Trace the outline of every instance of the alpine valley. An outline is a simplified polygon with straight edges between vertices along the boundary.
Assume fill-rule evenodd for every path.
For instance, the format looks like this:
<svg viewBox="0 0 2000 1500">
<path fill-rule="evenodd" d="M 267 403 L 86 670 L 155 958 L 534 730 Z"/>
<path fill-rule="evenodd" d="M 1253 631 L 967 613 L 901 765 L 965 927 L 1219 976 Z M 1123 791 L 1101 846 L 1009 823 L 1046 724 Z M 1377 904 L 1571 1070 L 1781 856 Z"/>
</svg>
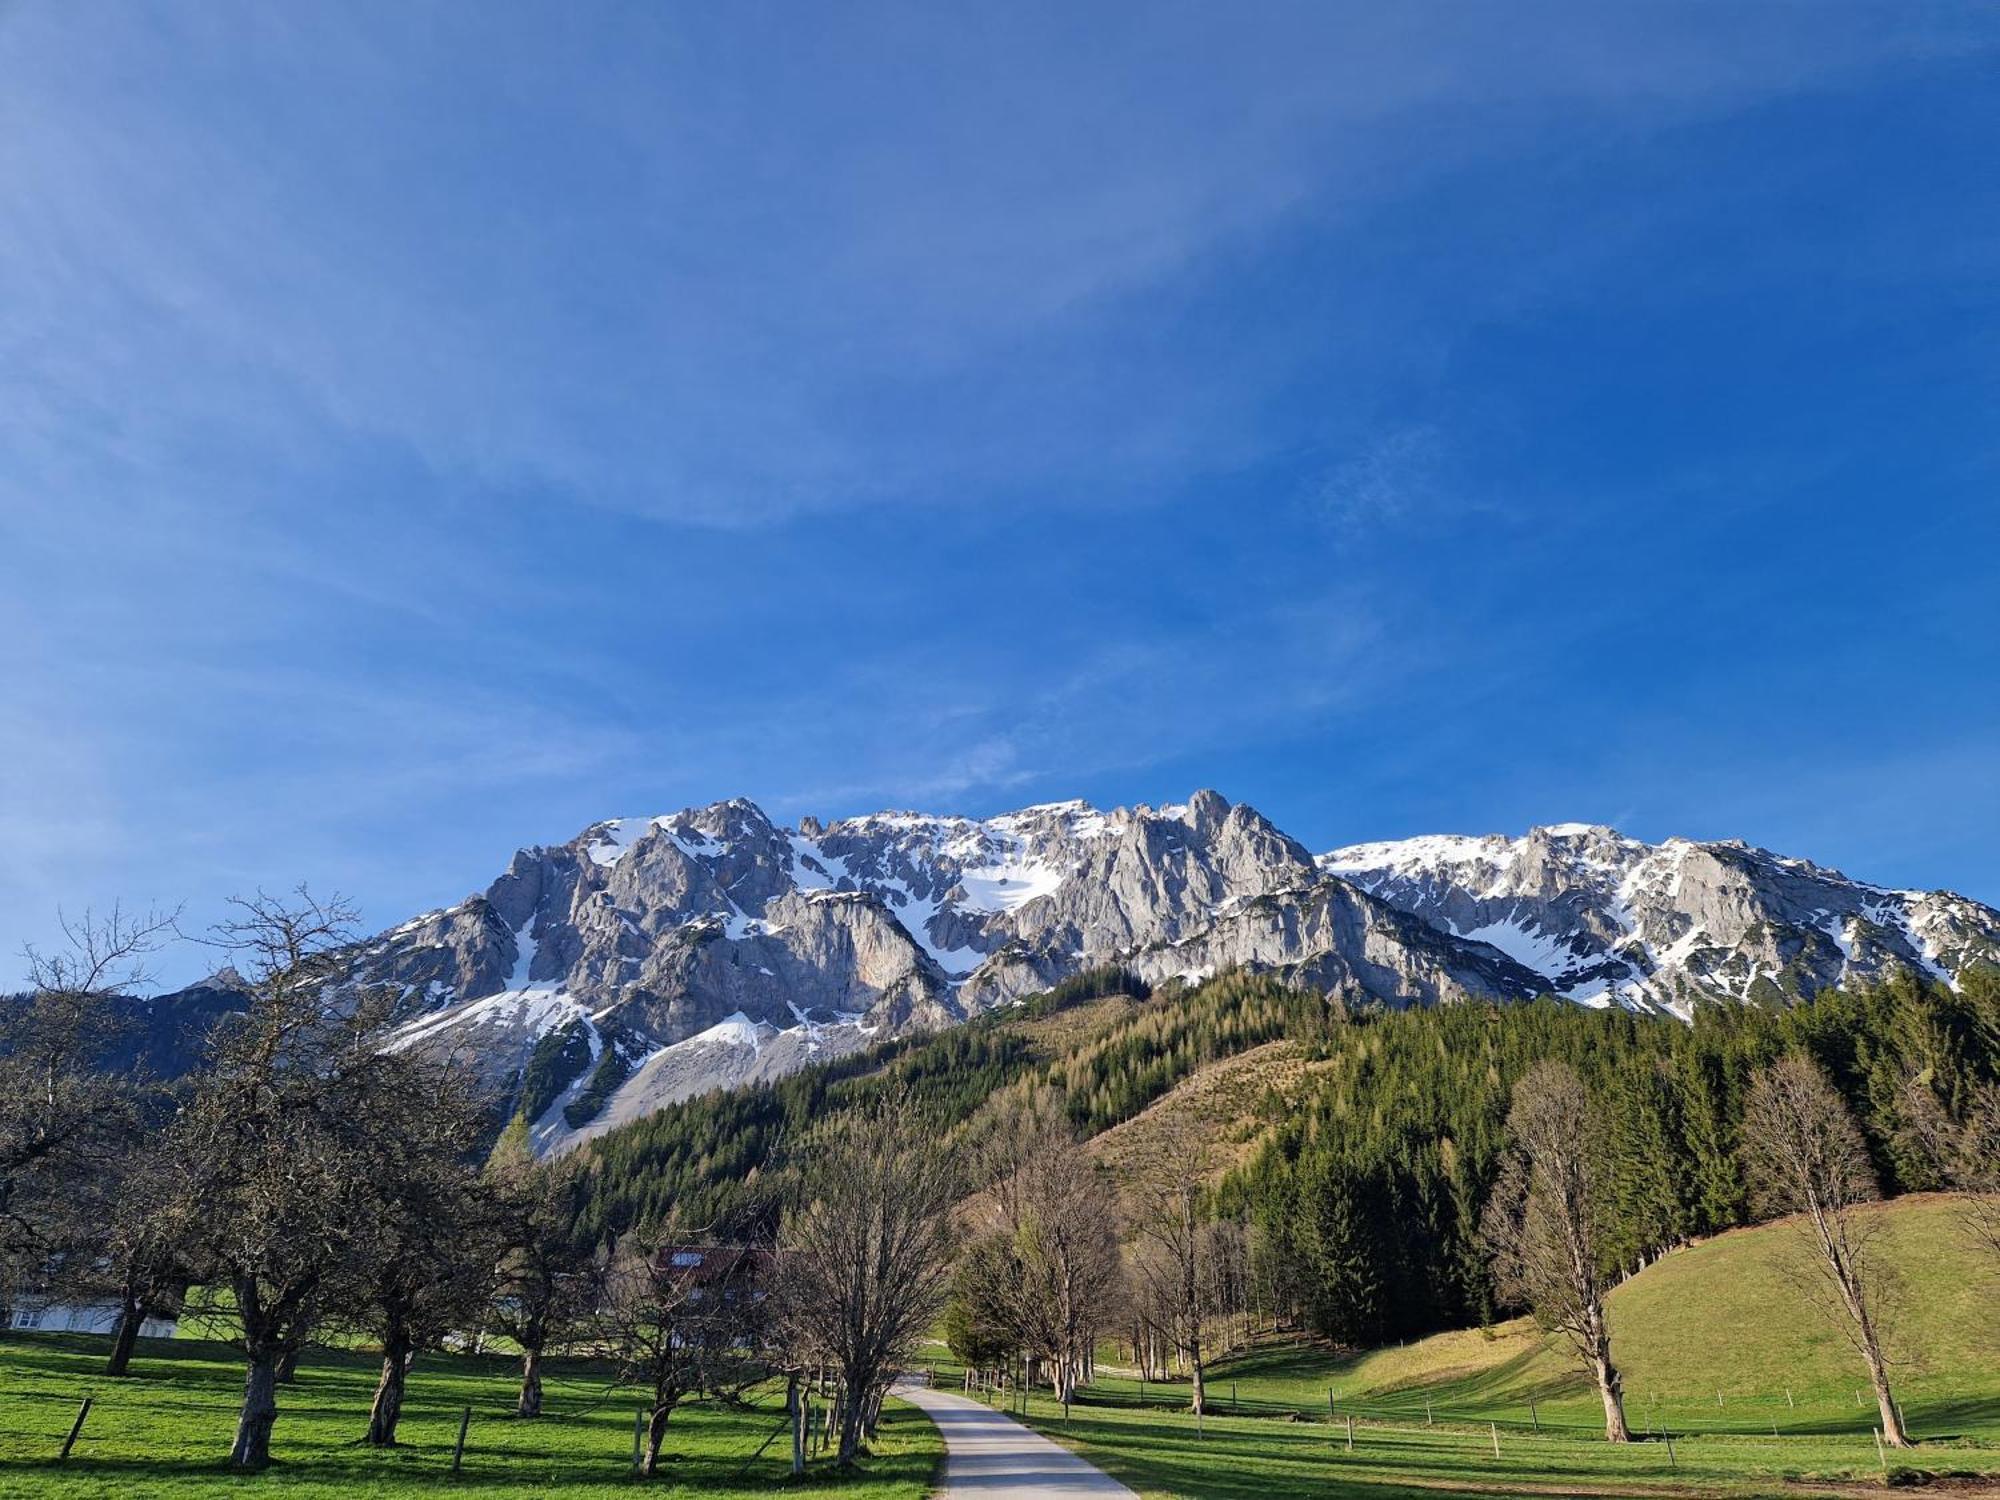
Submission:
<svg viewBox="0 0 2000 1500">
<path fill-rule="evenodd" d="M 899 812 L 784 828 L 746 799 L 655 817 L 597 822 L 564 844 L 523 849 L 483 892 L 369 939 L 353 953 L 355 983 L 391 988 L 401 1011 L 394 1043 L 468 1058 L 528 1116 L 538 1148 L 555 1151 L 694 1094 L 778 1076 L 900 1034 L 946 1027 L 1093 971 L 1117 967 L 1154 986 L 1196 982 L 1230 968 L 1270 973 L 1355 1008 L 1553 997 L 1688 1018 L 1699 1004 L 1780 1004 L 1836 984 L 1878 982 L 1901 972 L 1953 982 L 1976 965 L 2000 965 L 2000 912 L 1947 892 L 1888 890 L 1735 841 L 1642 843 L 1604 827 L 1564 823 L 1513 837 L 1429 836 L 1311 853 L 1252 808 L 1203 790 L 1180 805 L 1099 810 L 1078 801 L 1037 806 L 982 820 Z M 226 981 L 188 992 L 210 1007 Z"/>
</svg>

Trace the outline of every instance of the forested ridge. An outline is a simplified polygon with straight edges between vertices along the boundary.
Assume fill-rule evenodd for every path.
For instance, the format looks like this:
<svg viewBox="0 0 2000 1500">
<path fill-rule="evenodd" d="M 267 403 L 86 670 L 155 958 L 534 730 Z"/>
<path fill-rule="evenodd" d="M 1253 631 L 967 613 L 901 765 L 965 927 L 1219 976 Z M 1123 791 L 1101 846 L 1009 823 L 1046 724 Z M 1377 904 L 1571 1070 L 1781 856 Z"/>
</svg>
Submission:
<svg viewBox="0 0 2000 1500">
<path fill-rule="evenodd" d="M 757 1238 L 775 1221 L 792 1178 L 789 1149 L 826 1116 L 884 1099 L 912 1099 L 944 1128 L 977 1133 L 980 1120 L 1034 1089 L 1054 1089 L 1080 1132 L 1093 1135 L 1134 1116 L 1205 1065 L 1279 1038 L 1293 1042 L 1310 1067 L 1256 1105 L 1259 1147 L 1215 1192 L 1211 1209 L 1252 1228 L 1262 1295 L 1303 1324 L 1339 1342 L 1367 1343 L 1480 1321 L 1496 1310 L 1477 1225 L 1503 1149 L 1511 1084 L 1536 1061 L 1570 1063 L 1587 1083 L 1613 1195 L 1602 1240 L 1617 1264 L 1634 1270 L 1668 1246 L 1751 1221 L 1737 1149 L 1744 1095 L 1753 1071 L 1795 1047 L 1822 1063 L 1854 1111 L 1887 1193 L 1939 1186 L 1907 1113 L 1913 1079 L 1949 1113 L 1978 1082 L 2000 1079 L 2000 985 L 1990 973 L 1970 975 L 1960 991 L 1909 980 L 1865 991 L 1828 993 L 1784 1008 L 1702 1006 L 1692 1024 L 1558 1002 L 1355 1012 L 1262 975 L 1226 974 L 1198 987 L 1147 988 L 1105 969 L 1009 1010 L 936 1035 L 900 1039 L 772 1083 L 684 1101 L 595 1142 L 577 1232 L 603 1242 L 676 1206 L 685 1218 Z M 1033 1023 L 1112 995 L 1126 998 L 1072 1031 L 1038 1031 Z"/>
<path fill-rule="evenodd" d="M 1738 1152 L 1744 1097 L 1752 1072 L 1795 1047 L 1824 1066 L 1856 1115 L 1884 1189 L 1891 1194 L 1939 1186 L 1938 1171 L 1917 1138 L 1908 1100 L 1913 1081 L 1954 1112 L 1975 1084 L 2000 1077 L 2000 984 L 1975 974 L 1961 992 L 1905 981 L 1862 992 L 1833 992 L 1784 1008 L 1702 1007 L 1691 1026 L 1548 1001 L 1517 1007 L 1468 1006 L 1370 1015 L 1308 1044 L 1320 1064 L 1287 1100 L 1271 1102 L 1275 1128 L 1254 1159 L 1224 1185 L 1223 1209 L 1246 1216 L 1266 1236 L 1277 1293 L 1315 1330 L 1344 1342 L 1373 1342 L 1476 1321 L 1493 1313 L 1490 1278 L 1477 1244 L 1479 1215 L 1503 1147 L 1510 1086 L 1534 1062 L 1551 1059 L 1574 1066 L 1590 1089 L 1611 1198 L 1601 1240 L 1614 1263 L 1632 1271 L 1672 1245 L 1751 1221 Z"/>
</svg>

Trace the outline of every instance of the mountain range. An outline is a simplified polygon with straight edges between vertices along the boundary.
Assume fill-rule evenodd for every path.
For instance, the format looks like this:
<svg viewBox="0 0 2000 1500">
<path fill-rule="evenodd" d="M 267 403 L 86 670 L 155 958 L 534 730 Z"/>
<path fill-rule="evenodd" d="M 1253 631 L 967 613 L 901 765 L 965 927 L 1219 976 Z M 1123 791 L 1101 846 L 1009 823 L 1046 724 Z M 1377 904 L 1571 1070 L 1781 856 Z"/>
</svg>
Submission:
<svg viewBox="0 0 2000 1500">
<path fill-rule="evenodd" d="M 529 1117 L 538 1145 L 555 1151 L 683 1097 L 782 1074 L 906 1032 L 939 1029 L 1090 972 L 1116 967 L 1149 984 L 1193 983 L 1231 967 L 1270 972 L 1350 1005 L 1404 1006 L 1545 996 L 1688 1018 L 1702 1004 L 1780 1004 L 1828 986 L 1907 973 L 1952 982 L 1974 965 L 2000 964 L 2000 912 L 1951 893 L 1885 889 L 1736 841 L 1642 843 L 1604 827 L 1561 823 L 1513 837 L 1428 836 L 1311 853 L 1254 809 L 1202 790 L 1181 804 L 1101 810 L 1074 800 L 978 820 L 898 811 L 781 827 L 749 800 L 592 825 L 564 844 L 522 849 L 482 892 L 365 940 L 352 953 L 354 983 L 390 988 L 401 1011 L 394 1042 L 469 1059 Z"/>
</svg>

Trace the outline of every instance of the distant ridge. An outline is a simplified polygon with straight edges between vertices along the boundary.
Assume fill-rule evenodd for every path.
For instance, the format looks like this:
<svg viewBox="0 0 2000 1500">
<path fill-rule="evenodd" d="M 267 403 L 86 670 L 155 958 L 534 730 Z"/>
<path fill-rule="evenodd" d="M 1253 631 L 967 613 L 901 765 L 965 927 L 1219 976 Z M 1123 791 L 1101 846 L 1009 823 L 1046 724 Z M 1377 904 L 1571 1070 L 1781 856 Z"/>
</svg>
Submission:
<svg viewBox="0 0 2000 1500">
<path fill-rule="evenodd" d="M 396 1042 L 468 1056 L 530 1112 L 537 1143 L 552 1149 L 707 1089 L 769 1078 L 908 1030 L 942 1028 L 1094 968 L 1116 964 L 1155 984 L 1198 980 L 1231 967 L 1268 972 L 1349 1003 L 1394 1006 L 1555 997 L 1687 1017 L 1702 1003 L 1781 1004 L 1833 985 L 1909 973 L 1953 983 L 1973 966 L 2000 964 L 2000 912 L 1947 892 L 1893 891 L 1735 841 L 1643 843 L 1598 825 L 1556 824 L 1515 837 L 1443 835 L 1355 845 L 1315 857 L 1254 809 L 1201 790 L 1181 804 L 1101 810 L 1079 800 L 1044 804 L 981 820 L 904 811 L 784 828 L 744 798 L 660 816 L 598 821 L 562 845 L 521 849 L 500 876 L 456 906 L 421 914 L 356 948 L 357 979 L 394 990 L 404 1013 Z"/>
</svg>

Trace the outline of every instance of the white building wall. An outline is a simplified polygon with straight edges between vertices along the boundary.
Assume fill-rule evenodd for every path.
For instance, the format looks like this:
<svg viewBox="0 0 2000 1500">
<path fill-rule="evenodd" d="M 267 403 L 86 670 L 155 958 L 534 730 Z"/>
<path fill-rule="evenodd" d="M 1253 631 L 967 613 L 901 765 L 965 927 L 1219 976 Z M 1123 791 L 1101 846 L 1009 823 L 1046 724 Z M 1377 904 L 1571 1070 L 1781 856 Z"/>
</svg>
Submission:
<svg viewBox="0 0 2000 1500">
<path fill-rule="evenodd" d="M 108 1336 L 116 1332 L 120 1311 L 115 1303 L 76 1304 L 24 1302 L 13 1309 L 11 1326 L 18 1331 L 78 1332 Z M 175 1335 L 176 1320 L 148 1317 L 141 1326 L 141 1336 L 149 1338 L 170 1338 Z"/>
</svg>

